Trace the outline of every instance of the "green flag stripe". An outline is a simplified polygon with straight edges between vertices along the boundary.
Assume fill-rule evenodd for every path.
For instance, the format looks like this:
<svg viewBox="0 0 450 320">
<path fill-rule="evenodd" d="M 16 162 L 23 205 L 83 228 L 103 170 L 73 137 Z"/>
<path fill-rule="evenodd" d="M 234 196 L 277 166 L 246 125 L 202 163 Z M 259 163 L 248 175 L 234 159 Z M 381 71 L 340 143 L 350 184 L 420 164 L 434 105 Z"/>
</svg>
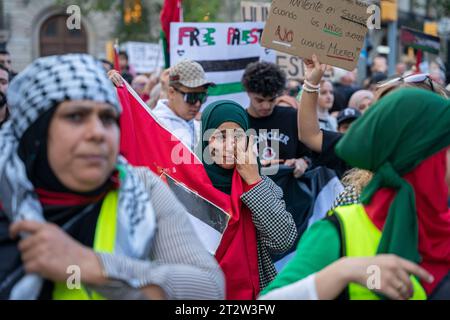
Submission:
<svg viewBox="0 0 450 320">
<path fill-rule="evenodd" d="M 165 67 L 168 68 L 170 67 L 170 54 L 168 48 L 168 44 L 166 36 L 164 32 L 162 30 L 160 33 L 160 37 L 162 41 L 165 64 Z"/>
<path fill-rule="evenodd" d="M 211 96 L 217 96 L 231 94 L 244 92 L 244 89 L 241 82 L 237 82 L 233 83 L 219 84 L 214 87 L 210 87 L 208 91 L 208 95 Z"/>
<path fill-rule="evenodd" d="M 415 49 L 420 50 L 434 54 L 439 54 L 439 50 L 433 47 L 427 46 L 425 45 L 413 44 L 409 46 Z"/>
</svg>

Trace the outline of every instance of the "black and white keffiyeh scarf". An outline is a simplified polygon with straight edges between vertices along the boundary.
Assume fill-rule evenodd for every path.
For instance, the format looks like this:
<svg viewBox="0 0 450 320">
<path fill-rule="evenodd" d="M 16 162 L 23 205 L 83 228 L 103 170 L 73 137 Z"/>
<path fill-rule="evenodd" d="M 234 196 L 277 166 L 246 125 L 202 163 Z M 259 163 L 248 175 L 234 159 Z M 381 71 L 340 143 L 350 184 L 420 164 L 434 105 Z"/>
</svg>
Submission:
<svg viewBox="0 0 450 320">
<path fill-rule="evenodd" d="M 116 93 L 100 62 L 88 55 L 78 54 L 39 58 L 14 79 L 10 85 L 7 96 L 11 113 L 10 119 L 0 130 L 0 201 L 3 213 L 11 223 L 22 220 L 45 221 L 43 210 L 32 183 L 27 175 L 26 168 L 18 153 L 20 140 L 29 127 L 48 111 L 65 101 L 74 100 L 87 100 L 111 104 L 120 114 L 121 110 Z M 142 182 L 124 158 L 119 157 L 117 163 L 125 173 L 120 181 L 117 229 L 116 233 L 115 254 L 124 255 L 134 258 L 144 258 L 148 256 L 151 240 L 155 231 L 155 217 L 149 194 Z M 27 275 L 16 281 L 10 292 L 9 299 L 37 299 L 42 288 L 43 279 L 36 275 Z M 4 283 L 0 283 L 0 293 Z"/>
</svg>

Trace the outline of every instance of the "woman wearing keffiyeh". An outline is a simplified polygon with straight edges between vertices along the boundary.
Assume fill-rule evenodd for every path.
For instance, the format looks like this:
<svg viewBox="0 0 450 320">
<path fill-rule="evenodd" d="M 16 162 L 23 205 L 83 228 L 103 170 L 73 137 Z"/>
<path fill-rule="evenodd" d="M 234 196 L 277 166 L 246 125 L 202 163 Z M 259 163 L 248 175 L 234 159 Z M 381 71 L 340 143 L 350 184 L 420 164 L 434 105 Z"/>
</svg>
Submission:
<svg viewBox="0 0 450 320">
<path fill-rule="evenodd" d="M 132 167 L 118 154 L 120 133 L 118 121 L 121 111 L 116 95 L 99 62 L 87 55 L 67 55 L 39 59 L 13 80 L 8 91 L 11 119 L 0 129 L 0 257 L 0 299 L 101 299 L 105 298 L 202 299 L 223 297 L 223 278 L 218 266 L 203 248 L 189 224 L 185 210 L 158 178 L 145 169 Z M 68 276 L 78 270 L 81 277 L 82 288 L 74 290 L 69 289 Z"/>
</svg>

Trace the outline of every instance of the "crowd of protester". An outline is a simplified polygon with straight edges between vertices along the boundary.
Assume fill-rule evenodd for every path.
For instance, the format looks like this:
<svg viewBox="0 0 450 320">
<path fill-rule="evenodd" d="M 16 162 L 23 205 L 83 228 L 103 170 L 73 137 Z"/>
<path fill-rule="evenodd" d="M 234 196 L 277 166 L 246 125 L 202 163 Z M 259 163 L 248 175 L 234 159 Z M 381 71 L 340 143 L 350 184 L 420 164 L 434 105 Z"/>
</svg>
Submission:
<svg viewBox="0 0 450 320">
<path fill-rule="evenodd" d="M 169 69 L 136 75 L 124 51 L 119 54 L 119 71 L 110 62 L 79 54 L 39 58 L 18 75 L 13 71 L 10 54 L 3 50 L 0 54 L 0 293 L 0 299 L 210 299 L 264 300 L 283 299 L 450 299 L 450 97 L 444 71 L 438 62 L 429 62 L 425 73 L 416 70 L 415 62 L 404 59 L 397 65 L 397 75 L 388 78 L 387 57 L 375 56 L 367 79 L 358 82 L 356 70 L 348 71 L 321 64 L 316 55 L 305 61 L 304 79 L 288 79 L 278 65 L 266 62 L 250 63 L 242 76 L 242 86 L 249 98 L 249 104 L 244 106 L 234 101 L 222 100 L 206 105 L 209 88 L 213 85 L 198 62 L 183 60 Z M 213 256 L 204 248 L 188 218 L 187 209 L 160 178 L 145 167 L 133 167 L 119 152 L 121 106 L 114 88 L 129 86 L 149 108 L 157 121 L 200 158 L 213 187 L 227 195 L 239 190 L 240 208 L 238 220 L 223 235 L 219 251 Z M 264 171 L 279 166 L 290 168 L 294 179 L 301 179 L 310 169 L 322 167 L 332 170 L 345 187 L 322 218 L 300 233 L 285 200 L 286 192 Z M 82 288 L 74 291 L 65 285 L 68 265 L 80 265 Z M 293 258 L 278 273 L 273 256 L 294 250 Z M 375 265 L 379 271 L 379 284 L 371 287 L 369 269 Z"/>
</svg>

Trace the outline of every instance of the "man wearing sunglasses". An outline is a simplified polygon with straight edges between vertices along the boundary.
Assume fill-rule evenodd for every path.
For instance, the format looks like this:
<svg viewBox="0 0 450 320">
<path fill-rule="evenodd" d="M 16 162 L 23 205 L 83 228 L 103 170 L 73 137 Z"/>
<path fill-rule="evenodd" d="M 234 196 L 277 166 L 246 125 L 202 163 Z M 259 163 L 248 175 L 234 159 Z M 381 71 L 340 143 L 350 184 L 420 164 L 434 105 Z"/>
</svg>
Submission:
<svg viewBox="0 0 450 320">
<path fill-rule="evenodd" d="M 168 130 L 182 141 L 185 145 L 194 150 L 199 140 L 199 122 L 194 120 L 200 111 L 201 106 L 206 102 L 208 89 L 213 83 L 207 81 L 205 75 L 203 68 L 196 62 L 189 60 L 183 60 L 170 69 L 169 79 L 168 100 L 159 100 L 154 110 L 156 116 Z"/>
</svg>

